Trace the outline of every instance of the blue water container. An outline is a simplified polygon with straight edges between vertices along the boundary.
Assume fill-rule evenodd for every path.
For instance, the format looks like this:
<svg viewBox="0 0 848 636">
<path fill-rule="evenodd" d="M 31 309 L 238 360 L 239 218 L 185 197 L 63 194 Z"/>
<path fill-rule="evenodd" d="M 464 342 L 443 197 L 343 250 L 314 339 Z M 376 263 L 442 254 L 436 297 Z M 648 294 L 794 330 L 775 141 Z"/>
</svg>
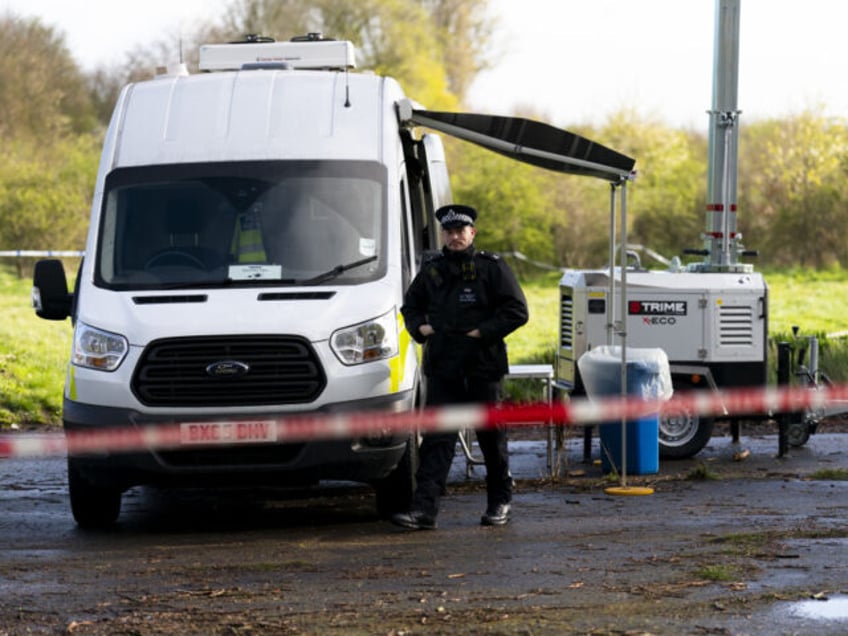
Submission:
<svg viewBox="0 0 848 636">
<path fill-rule="evenodd" d="M 626 458 L 626 474 L 642 475 L 655 474 L 659 471 L 659 414 L 646 415 L 626 422 L 625 456 L 622 451 L 622 425 L 621 421 L 600 423 L 599 428 L 602 468 L 604 472 L 623 471 L 622 459 Z M 661 349 L 628 349 L 626 353 L 626 371 L 627 395 L 644 399 L 668 399 L 671 390 L 670 375 L 667 357 Z M 584 354 L 578 364 L 587 393 L 592 398 L 621 397 L 621 356 L 619 347 L 599 347 Z"/>
<path fill-rule="evenodd" d="M 659 415 L 649 415 L 633 420 L 627 420 L 626 425 L 626 467 L 628 475 L 646 475 L 659 473 Z M 602 469 L 604 473 L 612 472 L 614 466 L 616 472 L 621 473 L 623 469 L 622 464 L 622 426 L 620 422 L 600 424 L 599 429 Z"/>
</svg>

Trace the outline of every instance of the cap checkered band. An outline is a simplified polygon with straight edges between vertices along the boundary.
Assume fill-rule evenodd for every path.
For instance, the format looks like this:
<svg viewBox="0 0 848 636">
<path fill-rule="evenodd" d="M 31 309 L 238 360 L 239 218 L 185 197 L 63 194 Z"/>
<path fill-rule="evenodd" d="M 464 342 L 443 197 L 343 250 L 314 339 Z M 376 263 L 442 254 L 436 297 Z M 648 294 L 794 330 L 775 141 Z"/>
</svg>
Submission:
<svg viewBox="0 0 848 636">
<path fill-rule="evenodd" d="M 447 213 L 442 216 L 440 220 L 441 225 L 444 226 L 455 224 L 473 225 L 474 221 L 471 216 L 462 213 L 458 213 L 451 208 Z"/>
</svg>

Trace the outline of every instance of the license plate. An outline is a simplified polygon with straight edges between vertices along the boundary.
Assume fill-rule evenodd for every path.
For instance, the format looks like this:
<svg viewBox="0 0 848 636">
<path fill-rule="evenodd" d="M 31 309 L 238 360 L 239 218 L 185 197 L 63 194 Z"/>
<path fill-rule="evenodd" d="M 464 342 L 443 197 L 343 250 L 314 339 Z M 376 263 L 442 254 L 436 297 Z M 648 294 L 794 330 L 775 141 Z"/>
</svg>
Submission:
<svg viewBox="0 0 848 636">
<path fill-rule="evenodd" d="M 180 424 L 181 437 L 181 445 L 203 445 L 275 442 L 277 438 L 276 424 L 271 421 L 225 421 L 223 422 L 185 422 Z"/>
</svg>

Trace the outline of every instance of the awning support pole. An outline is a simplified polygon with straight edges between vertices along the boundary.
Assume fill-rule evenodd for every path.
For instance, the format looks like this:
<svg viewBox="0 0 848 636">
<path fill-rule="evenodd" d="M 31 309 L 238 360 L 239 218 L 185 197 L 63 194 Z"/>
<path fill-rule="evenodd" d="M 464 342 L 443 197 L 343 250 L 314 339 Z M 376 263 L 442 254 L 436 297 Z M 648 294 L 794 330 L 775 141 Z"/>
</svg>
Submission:
<svg viewBox="0 0 848 636">
<path fill-rule="evenodd" d="M 621 278 L 620 289 L 620 325 L 617 331 L 621 345 L 621 397 L 626 400 L 628 395 L 627 378 L 627 355 L 626 351 L 627 337 L 626 323 L 627 311 L 627 230 L 626 179 L 622 179 L 620 197 L 621 201 L 620 234 L 621 238 L 620 247 L 620 274 Z M 621 424 L 621 434 L 622 438 L 621 445 L 621 488 L 627 488 L 627 418 L 622 415 Z"/>
</svg>

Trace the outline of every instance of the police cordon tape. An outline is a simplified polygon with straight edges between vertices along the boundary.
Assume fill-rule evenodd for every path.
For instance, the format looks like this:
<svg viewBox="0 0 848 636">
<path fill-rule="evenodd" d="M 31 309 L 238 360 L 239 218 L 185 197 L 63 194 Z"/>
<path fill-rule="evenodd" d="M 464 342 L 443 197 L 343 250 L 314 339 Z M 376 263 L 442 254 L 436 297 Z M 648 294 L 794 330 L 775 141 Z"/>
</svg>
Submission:
<svg viewBox="0 0 848 636">
<path fill-rule="evenodd" d="M 815 411 L 833 403 L 848 400 L 848 385 L 812 389 L 805 387 L 769 387 L 761 389 L 733 389 L 720 392 L 704 391 L 682 393 L 667 401 L 612 396 L 601 399 L 576 398 L 565 402 L 491 405 L 457 405 L 396 413 L 373 411 L 338 414 L 293 414 L 282 417 L 197 421 L 191 420 L 40 434 L 24 433 L 0 435 L 0 458 L 41 457 L 146 451 L 248 443 L 284 443 L 364 437 L 404 432 L 453 432 L 469 429 L 538 426 L 541 422 L 566 426 L 582 426 L 633 419 L 656 413 L 688 413 L 703 416 L 754 415 Z"/>
<path fill-rule="evenodd" d="M 77 250 L 0 250 L 0 257 L 83 257 L 86 252 Z"/>
</svg>

